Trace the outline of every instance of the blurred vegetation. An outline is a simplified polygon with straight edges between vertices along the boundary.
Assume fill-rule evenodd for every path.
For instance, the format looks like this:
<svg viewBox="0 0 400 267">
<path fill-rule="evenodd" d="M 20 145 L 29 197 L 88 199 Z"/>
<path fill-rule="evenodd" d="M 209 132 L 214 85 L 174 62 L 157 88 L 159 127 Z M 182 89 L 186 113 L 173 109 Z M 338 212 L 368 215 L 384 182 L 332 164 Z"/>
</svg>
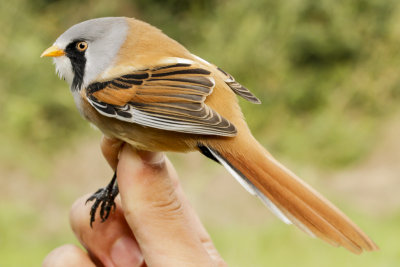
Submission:
<svg viewBox="0 0 400 267">
<path fill-rule="evenodd" d="M 240 100 L 246 119 L 257 138 L 276 154 L 297 162 L 327 168 L 343 167 L 358 160 L 370 150 L 384 120 L 399 109 L 400 97 L 399 52 L 400 44 L 400 1 L 358 0 L 352 1 L 316 0 L 288 0 L 284 1 L 264 0 L 202 0 L 198 1 L 176 0 L 123 0 L 119 1 L 37 0 L 15 0 L 0 2 L 0 132 L 0 161 L 3 166 L 24 168 L 38 177 L 47 177 L 46 173 L 57 151 L 68 146 L 79 137 L 92 135 L 86 122 L 79 117 L 66 84 L 55 75 L 54 66 L 47 60 L 38 57 L 68 27 L 86 19 L 105 16 L 127 16 L 142 19 L 160 28 L 166 33 L 186 46 L 190 51 L 230 72 L 237 80 L 250 89 L 263 101 L 263 105 L 254 105 Z M 0 230 L 25 218 L 10 214 L 10 221 L 0 221 Z M 216 236 L 216 243 L 233 242 L 226 231 Z M 372 261 L 363 261 L 364 266 L 391 266 Z M 33 244 L 25 243 L 26 250 L 42 257 L 41 252 L 32 251 Z M 273 250 L 278 247 L 267 243 L 265 248 Z M 250 254 L 256 258 L 262 255 L 261 251 Z M 236 266 L 247 266 L 242 258 Z M 5 254 L 16 248 L 16 240 L 13 244 Z M 0 207 L 3 213 L 14 209 Z M 274 245 L 279 245 L 280 237 L 276 237 Z M 29 220 L 34 215 L 24 211 Z M 256 267 L 257 259 L 249 261 Z M 243 232 L 243 239 L 247 241 L 248 235 Z M 52 248 L 54 240 L 46 245 Z M 281 255 L 283 260 L 289 260 L 285 255 Z M 297 250 L 293 244 L 291 251 Z"/>
</svg>

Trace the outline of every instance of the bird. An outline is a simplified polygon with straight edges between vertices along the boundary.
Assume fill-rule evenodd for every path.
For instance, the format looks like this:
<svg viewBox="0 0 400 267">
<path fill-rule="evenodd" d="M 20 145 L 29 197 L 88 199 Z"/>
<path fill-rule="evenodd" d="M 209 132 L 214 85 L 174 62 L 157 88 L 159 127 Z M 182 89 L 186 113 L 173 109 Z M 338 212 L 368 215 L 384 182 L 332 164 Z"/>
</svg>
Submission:
<svg viewBox="0 0 400 267">
<path fill-rule="evenodd" d="M 53 45 L 44 51 L 40 57 L 52 57 L 58 75 L 68 83 L 79 113 L 92 124 L 99 128 L 105 136 L 122 141 L 139 150 L 182 152 L 197 151 L 220 164 L 250 193 L 256 196 L 279 218 L 286 224 L 293 224 L 312 237 L 317 237 L 336 247 L 341 246 L 356 254 L 366 251 L 374 251 L 380 249 L 363 231 L 335 206 L 276 159 L 254 138 L 246 123 L 238 102 L 237 95 L 254 104 L 262 103 L 256 96 L 234 79 L 232 75 L 213 64 L 193 54 L 182 45 L 165 34 L 159 29 L 138 19 L 123 17 L 104 17 L 84 21 L 69 28 L 57 38 Z M 90 225 L 95 219 L 96 210 L 100 209 L 100 219 L 106 220 L 115 204 L 114 200 L 118 193 L 118 186 L 115 172 L 109 184 L 92 195 L 87 201 L 94 201 L 91 210 Z"/>
</svg>

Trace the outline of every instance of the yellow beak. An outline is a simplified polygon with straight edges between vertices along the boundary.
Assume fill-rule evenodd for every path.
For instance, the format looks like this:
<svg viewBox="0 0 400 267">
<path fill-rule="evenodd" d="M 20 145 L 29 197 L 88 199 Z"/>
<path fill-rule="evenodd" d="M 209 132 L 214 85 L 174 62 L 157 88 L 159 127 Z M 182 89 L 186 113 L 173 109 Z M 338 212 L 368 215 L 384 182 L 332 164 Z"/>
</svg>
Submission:
<svg viewBox="0 0 400 267">
<path fill-rule="evenodd" d="M 59 48 L 58 46 L 54 45 L 50 47 L 43 52 L 40 57 L 57 57 L 65 55 L 65 51 Z"/>
</svg>

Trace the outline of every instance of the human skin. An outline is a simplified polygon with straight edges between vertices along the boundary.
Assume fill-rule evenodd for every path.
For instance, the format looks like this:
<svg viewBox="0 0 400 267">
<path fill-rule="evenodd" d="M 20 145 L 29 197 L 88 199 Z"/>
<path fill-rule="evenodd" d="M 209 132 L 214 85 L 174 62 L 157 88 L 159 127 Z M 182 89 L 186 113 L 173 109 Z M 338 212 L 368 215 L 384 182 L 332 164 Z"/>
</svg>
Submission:
<svg viewBox="0 0 400 267">
<path fill-rule="evenodd" d="M 101 223 L 98 218 L 90 229 L 89 218 L 90 205 L 84 205 L 88 195 L 81 197 L 73 204 L 70 214 L 70 223 L 75 234 L 86 251 L 75 245 L 67 244 L 55 249 L 48 254 L 43 263 L 43 267 L 54 266 L 58 267 L 71 266 L 186 266 L 226 266 L 213 244 L 211 239 L 184 194 L 178 180 L 177 173 L 168 159 L 161 153 L 146 152 L 133 150 L 129 145 L 123 145 L 112 140 L 104 139 L 102 145 L 103 153 L 113 169 L 117 168 L 117 177 L 121 195 L 116 200 L 116 210 L 107 221 Z M 119 158 L 116 151 L 120 149 Z"/>
</svg>

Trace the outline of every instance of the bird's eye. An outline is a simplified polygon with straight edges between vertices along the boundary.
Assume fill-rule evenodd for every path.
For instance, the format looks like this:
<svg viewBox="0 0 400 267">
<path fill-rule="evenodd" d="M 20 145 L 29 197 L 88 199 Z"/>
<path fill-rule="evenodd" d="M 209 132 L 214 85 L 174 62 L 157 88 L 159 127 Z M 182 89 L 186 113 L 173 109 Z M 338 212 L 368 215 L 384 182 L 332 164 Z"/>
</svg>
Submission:
<svg viewBox="0 0 400 267">
<path fill-rule="evenodd" d="M 76 45 L 77 50 L 81 52 L 85 51 L 87 49 L 88 45 L 86 42 L 82 41 L 80 43 L 79 41 Z"/>
</svg>

